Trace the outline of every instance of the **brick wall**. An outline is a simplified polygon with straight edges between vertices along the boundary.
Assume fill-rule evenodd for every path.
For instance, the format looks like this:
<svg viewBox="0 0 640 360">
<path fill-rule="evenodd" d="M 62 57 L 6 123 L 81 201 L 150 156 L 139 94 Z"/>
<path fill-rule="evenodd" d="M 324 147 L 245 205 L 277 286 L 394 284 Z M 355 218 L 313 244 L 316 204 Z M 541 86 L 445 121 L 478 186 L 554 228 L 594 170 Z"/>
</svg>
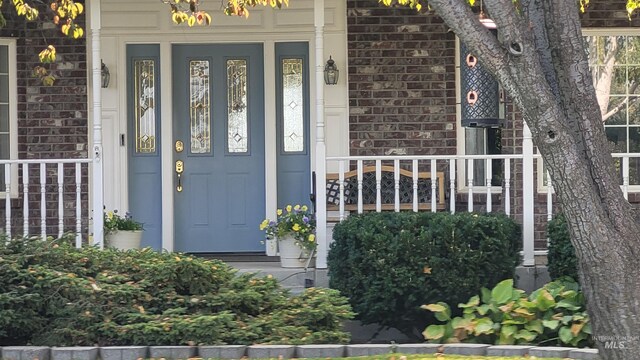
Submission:
<svg viewBox="0 0 640 360">
<path fill-rule="evenodd" d="M 2 37 L 17 38 L 18 150 L 18 159 L 41 159 L 86 158 L 88 145 L 86 47 L 86 39 L 68 39 L 48 22 L 36 22 L 26 23 L 20 18 L 8 18 L 8 24 L 0 33 Z M 58 220 L 57 171 L 55 165 L 48 165 L 47 170 L 46 202 L 47 212 L 47 233 L 56 235 Z M 29 193 L 30 225 L 34 233 L 40 233 L 40 191 L 39 168 L 31 165 Z M 37 54 L 49 44 L 55 45 L 58 55 L 56 63 L 43 65 L 57 78 L 53 86 L 44 86 L 41 80 L 32 76 L 33 67 L 41 65 Z M 19 185 L 20 196 L 12 201 L 12 226 L 14 234 L 22 234 L 22 222 L 23 186 Z M 66 202 L 75 200 L 75 172 L 72 165 L 66 165 L 64 171 L 65 177 L 64 198 Z M 82 211 L 85 218 L 88 212 L 88 165 L 82 165 Z M 64 210 L 65 226 L 70 229 L 75 227 L 75 203 L 67 203 Z M 0 204 L 0 219 L 4 219 L 4 204 Z M 77 22 L 84 26 L 84 15 Z M 46 13 L 46 9 L 42 8 L 41 14 Z"/>
<path fill-rule="evenodd" d="M 415 155 L 440 154 L 456 154 L 456 138 L 455 121 L 456 117 L 454 64 L 455 50 L 454 36 L 437 16 L 418 14 L 413 10 L 400 8 L 394 9 L 383 8 L 376 0 L 347 0 L 348 22 L 349 89 L 350 109 L 350 146 L 352 155 L 380 155 L 403 154 Z"/>
<path fill-rule="evenodd" d="M 348 39 L 349 59 L 350 155 L 389 155 L 396 154 L 419 155 L 448 155 L 456 152 L 455 60 L 455 36 L 435 14 L 418 14 L 413 10 L 405 8 L 385 8 L 375 0 L 347 0 Z M 625 8 L 626 0 L 592 0 L 589 9 L 582 17 L 583 27 L 640 27 L 640 19 L 637 15 L 629 21 Z M 510 154 L 522 153 L 522 132 L 523 122 L 516 109 L 509 104 L 507 108 L 507 117 L 509 121 L 502 132 L 502 152 Z M 539 194 L 536 198 L 535 215 L 536 249 L 546 249 L 546 221 L 547 217 L 546 194 Z M 517 161 L 512 168 L 512 215 L 521 222 L 523 209 L 522 192 L 522 165 Z M 477 195 L 473 197 L 477 210 L 482 210 L 485 197 Z M 466 196 L 458 195 L 458 210 L 466 210 Z M 496 197 L 494 203 L 500 205 L 503 199 Z M 556 202 L 554 210 L 559 209 Z"/>
</svg>

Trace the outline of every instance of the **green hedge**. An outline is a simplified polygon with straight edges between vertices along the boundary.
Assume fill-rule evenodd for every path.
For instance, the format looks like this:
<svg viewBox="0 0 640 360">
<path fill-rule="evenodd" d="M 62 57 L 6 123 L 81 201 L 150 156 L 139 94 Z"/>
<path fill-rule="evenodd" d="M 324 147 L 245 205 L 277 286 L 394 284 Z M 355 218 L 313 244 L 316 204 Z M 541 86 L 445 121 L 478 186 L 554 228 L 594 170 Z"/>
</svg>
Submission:
<svg viewBox="0 0 640 360">
<path fill-rule="evenodd" d="M 351 215 L 344 221 L 336 225 L 333 234 L 335 240 L 331 247 L 328 260 L 329 266 L 330 286 L 349 298 L 355 312 L 364 323 L 377 323 L 383 326 L 396 328 L 408 335 L 417 337 L 431 319 L 431 314 L 419 308 L 424 304 L 443 300 L 455 306 L 479 291 L 483 287 L 492 287 L 501 280 L 512 277 L 519 262 L 520 226 L 508 217 L 497 214 L 470 214 L 387 212 Z"/>
<path fill-rule="evenodd" d="M 341 329 L 341 321 L 353 317 L 347 300 L 332 289 L 308 289 L 303 295 L 291 297 L 272 277 L 258 278 L 248 275 L 238 275 L 234 269 L 219 261 L 212 261 L 175 253 L 158 253 L 148 249 L 124 252 L 112 249 L 100 250 L 93 248 L 76 249 L 65 243 L 31 240 L 0 242 L 0 344 L 22 345 L 26 344 L 55 346 L 72 345 L 166 345 L 283 343 L 300 344 L 348 342 L 350 336 Z"/>
<path fill-rule="evenodd" d="M 568 227 L 564 215 L 560 214 L 554 217 L 548 224 L 547 230 L 549 239 L 548 250 L 548 270 L 552 280 L 564 277 L 570 277 L 578 282 L 577 265 L 577 260 L 574 248 L 571 242 Z"/>
</svg>

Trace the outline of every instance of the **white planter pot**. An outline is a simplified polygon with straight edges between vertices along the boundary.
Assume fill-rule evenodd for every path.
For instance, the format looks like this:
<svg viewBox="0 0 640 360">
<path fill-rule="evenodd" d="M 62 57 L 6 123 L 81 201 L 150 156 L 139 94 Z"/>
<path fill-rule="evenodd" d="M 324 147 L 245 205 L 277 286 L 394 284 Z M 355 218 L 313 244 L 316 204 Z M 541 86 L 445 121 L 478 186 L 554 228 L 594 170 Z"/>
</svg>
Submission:
<svg viewBox="0 0 640 360">
<path fill-rule="evenodd" d="M 278 239 L 278 243 L 281 267 L 288 268 L 303 268 L 307 263 L 309 256 L 309 252 L 296 245 L 295 240 L 292 236 L 286 236 L 286 237 Z M 309 264 L 309 267 L 315 267 L 315 256 Z"/>
<path fill-rule="evenodd" d="M 142 230 L 132 231 L 125 231 L 121 230 L 106 235 L 106 244 L 112 247 L 123 250 L 138 249 L 140 248 L 141 239 L 143 232 Z"/>
</svg>

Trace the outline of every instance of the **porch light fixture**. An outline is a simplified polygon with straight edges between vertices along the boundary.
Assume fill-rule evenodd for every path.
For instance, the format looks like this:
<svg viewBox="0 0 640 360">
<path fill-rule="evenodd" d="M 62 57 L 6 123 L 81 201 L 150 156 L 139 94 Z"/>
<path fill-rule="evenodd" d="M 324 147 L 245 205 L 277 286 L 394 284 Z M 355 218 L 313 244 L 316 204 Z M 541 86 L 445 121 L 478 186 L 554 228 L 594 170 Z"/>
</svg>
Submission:
<svg viewBox="0 0 640 360">
<path fill-rule="evenodd" d="M 108 88 L 110 81 L 110 73 L 108 67 L 101 60 L 101 87 L 104 88 Z"/>
<path fill-rule="evenodd" d="M 336 85 L 338 81 L 339 75 L 339 70 L 335 64 L 330 55 L 330 57 L 325 66 L 324 71 L 325 83 L 328 85 Z"/>
</svg>

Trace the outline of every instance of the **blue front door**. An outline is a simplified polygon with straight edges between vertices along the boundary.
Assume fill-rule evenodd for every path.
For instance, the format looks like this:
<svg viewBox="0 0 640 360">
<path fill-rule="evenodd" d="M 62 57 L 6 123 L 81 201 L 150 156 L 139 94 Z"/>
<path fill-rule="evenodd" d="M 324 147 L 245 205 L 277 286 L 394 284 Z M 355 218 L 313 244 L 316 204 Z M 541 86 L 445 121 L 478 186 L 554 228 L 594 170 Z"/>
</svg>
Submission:
<svg viewBox="0 0 640 360">
<path fill-rule="evenodd" d="M 240 45 L 174 45 L 172 49 L 173 71 L 173 133 L 175 212 L 175 250 L 187 252 L 264 252 L 263 236 L 258 227 L 265 214 L 264 135 L 264 114 L 263 49 L 261 44 L 244 44 Z"/>
</svg>

